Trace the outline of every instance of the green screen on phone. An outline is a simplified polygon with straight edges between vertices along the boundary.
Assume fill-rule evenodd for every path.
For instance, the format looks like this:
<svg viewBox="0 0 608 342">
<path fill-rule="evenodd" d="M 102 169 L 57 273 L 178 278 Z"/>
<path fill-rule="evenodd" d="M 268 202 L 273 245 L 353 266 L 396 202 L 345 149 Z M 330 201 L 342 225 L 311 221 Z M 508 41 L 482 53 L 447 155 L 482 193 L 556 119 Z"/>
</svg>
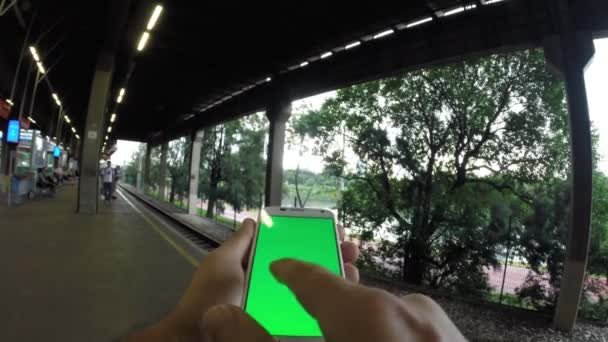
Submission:
<svg viewBox="0 0 608 342">
<path fill-rule="evenodd" d="M 323 336 L 316 320 L 308 314 L 288 288 L 277 281 L 271 273 L 269 267 L 272 262 L 284 258 L 291 258 L 317 264 L 337 275 L 341 275 L 341 264 L 333 219 L 329 218 L 313 218 L 278 216 L 265 216 L 261 221 L 254 252 L 248 290 L 245 302 L 245 311 L 266 329 L 272 336 L 313 337 Z"/>
</svg>

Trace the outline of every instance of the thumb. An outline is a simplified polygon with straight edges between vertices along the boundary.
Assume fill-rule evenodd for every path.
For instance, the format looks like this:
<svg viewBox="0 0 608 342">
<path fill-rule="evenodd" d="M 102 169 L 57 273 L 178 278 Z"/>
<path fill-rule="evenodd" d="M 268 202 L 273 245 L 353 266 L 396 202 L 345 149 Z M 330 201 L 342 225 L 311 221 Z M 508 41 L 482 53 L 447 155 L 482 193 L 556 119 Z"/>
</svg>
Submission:
<svg viewBox="0 0 608 342">
<path fill-rule="evenodd" d="M 274 342 L 273 338 L 254 320 L 239 308 L 235 306 L 227 305 L 220 305 L 211 308 L 204 314 L 202 325 L 202 333 L 205 342 Z"/>
</svg>

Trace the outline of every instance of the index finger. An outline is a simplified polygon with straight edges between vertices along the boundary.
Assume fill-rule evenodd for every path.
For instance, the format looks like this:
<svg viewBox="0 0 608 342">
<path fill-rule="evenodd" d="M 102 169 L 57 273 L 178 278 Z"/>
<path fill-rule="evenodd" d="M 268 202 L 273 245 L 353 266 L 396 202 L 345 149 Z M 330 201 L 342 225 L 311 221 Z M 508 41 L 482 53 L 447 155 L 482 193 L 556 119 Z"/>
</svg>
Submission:
<svg viewBox="0 0 608 342">
<path fill-rule="evenodd" d="M 347 298 L 350 284 L 342 278 L 337 276 L 325 269 L 316 265 L 310 263 L 289 259 L 282 259 L 271 264 L 271 271 L 276 278 L 293 292 L 298 300 L 309 313 L 314 317 L 320 320 L 334 316 L 336 310 L 342 309 L 345 304 L 350 302 Z"/>
</svg>

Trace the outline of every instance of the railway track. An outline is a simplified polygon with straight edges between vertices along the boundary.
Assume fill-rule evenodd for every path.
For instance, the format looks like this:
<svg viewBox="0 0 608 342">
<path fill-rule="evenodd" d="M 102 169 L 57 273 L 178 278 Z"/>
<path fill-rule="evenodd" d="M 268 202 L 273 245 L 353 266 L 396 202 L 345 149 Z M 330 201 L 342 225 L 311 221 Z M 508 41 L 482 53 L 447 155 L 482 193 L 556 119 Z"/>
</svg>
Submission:
<svg viewBox="0 0 608 342">
<path fill-rule="evenodd" d="M 177 219 L 172 215 L 161 209 L 152 202 L 132 191 L 129 188 L 119 185 L 120 189 L 129 194 L 132 198 L 136 199 L 154 212 L 171 222 L 171 228 L 175 230 L 180 235 L 198 247 L 205 251 L 211 251 L 220 246 L 221 243 L 212 237 L 208 236 L 201 232 L 192 228 L 188 225 Z"/>
</svg>

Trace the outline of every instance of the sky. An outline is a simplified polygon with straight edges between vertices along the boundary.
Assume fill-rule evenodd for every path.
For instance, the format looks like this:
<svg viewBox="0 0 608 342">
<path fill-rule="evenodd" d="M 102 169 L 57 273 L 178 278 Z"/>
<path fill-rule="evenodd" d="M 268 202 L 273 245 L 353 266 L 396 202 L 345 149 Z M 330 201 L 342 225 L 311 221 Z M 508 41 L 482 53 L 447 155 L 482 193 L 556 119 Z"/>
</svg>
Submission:
<svg viewBox="0 0 608 342">
<path fill-rule="evenodd" d="M 599 135 L 599 151 L 601 156 L 601 160 L 598 166 L 601 171 L 608 175 L 608 88 L 607 84 L 608 80 L 608 39 L 595 40 L 596 53 L 585 74 L 590 114 L 590 118 Z"/>
<path fill-rule="evenodd" d="M 605 85 L 608 80 L 608 39 L 595 40 L 596 52 L 594 58 L 588 67 L 585 74 L 590 112 L 590 117 L 593 125 L 597 130 L 599 134 L 599 150 L 601 157 L 599 165 L 600 170 L 608 175 L 608 86 Z M 112 157 L 113 164 L 124 165 L 128 163 L 131 159 L 132 154 L 137 151 L 139 143 L 129 141 L 119 140 L 117 144 L 117 150 Z M 293 102 L 294 111 L 305 108 L 318 109 L 326 99 L 336 94 L 332 91 Z M 302 157 L 307 161 L 300 166 L 314 172 L 321 172 L 323 165 L 322 158 L 308 153 Z M 298 162 L 298 149 L 286 147 L 284 155 L 283 165 L 284 169 L 296 169 Z"/>
</svg>

